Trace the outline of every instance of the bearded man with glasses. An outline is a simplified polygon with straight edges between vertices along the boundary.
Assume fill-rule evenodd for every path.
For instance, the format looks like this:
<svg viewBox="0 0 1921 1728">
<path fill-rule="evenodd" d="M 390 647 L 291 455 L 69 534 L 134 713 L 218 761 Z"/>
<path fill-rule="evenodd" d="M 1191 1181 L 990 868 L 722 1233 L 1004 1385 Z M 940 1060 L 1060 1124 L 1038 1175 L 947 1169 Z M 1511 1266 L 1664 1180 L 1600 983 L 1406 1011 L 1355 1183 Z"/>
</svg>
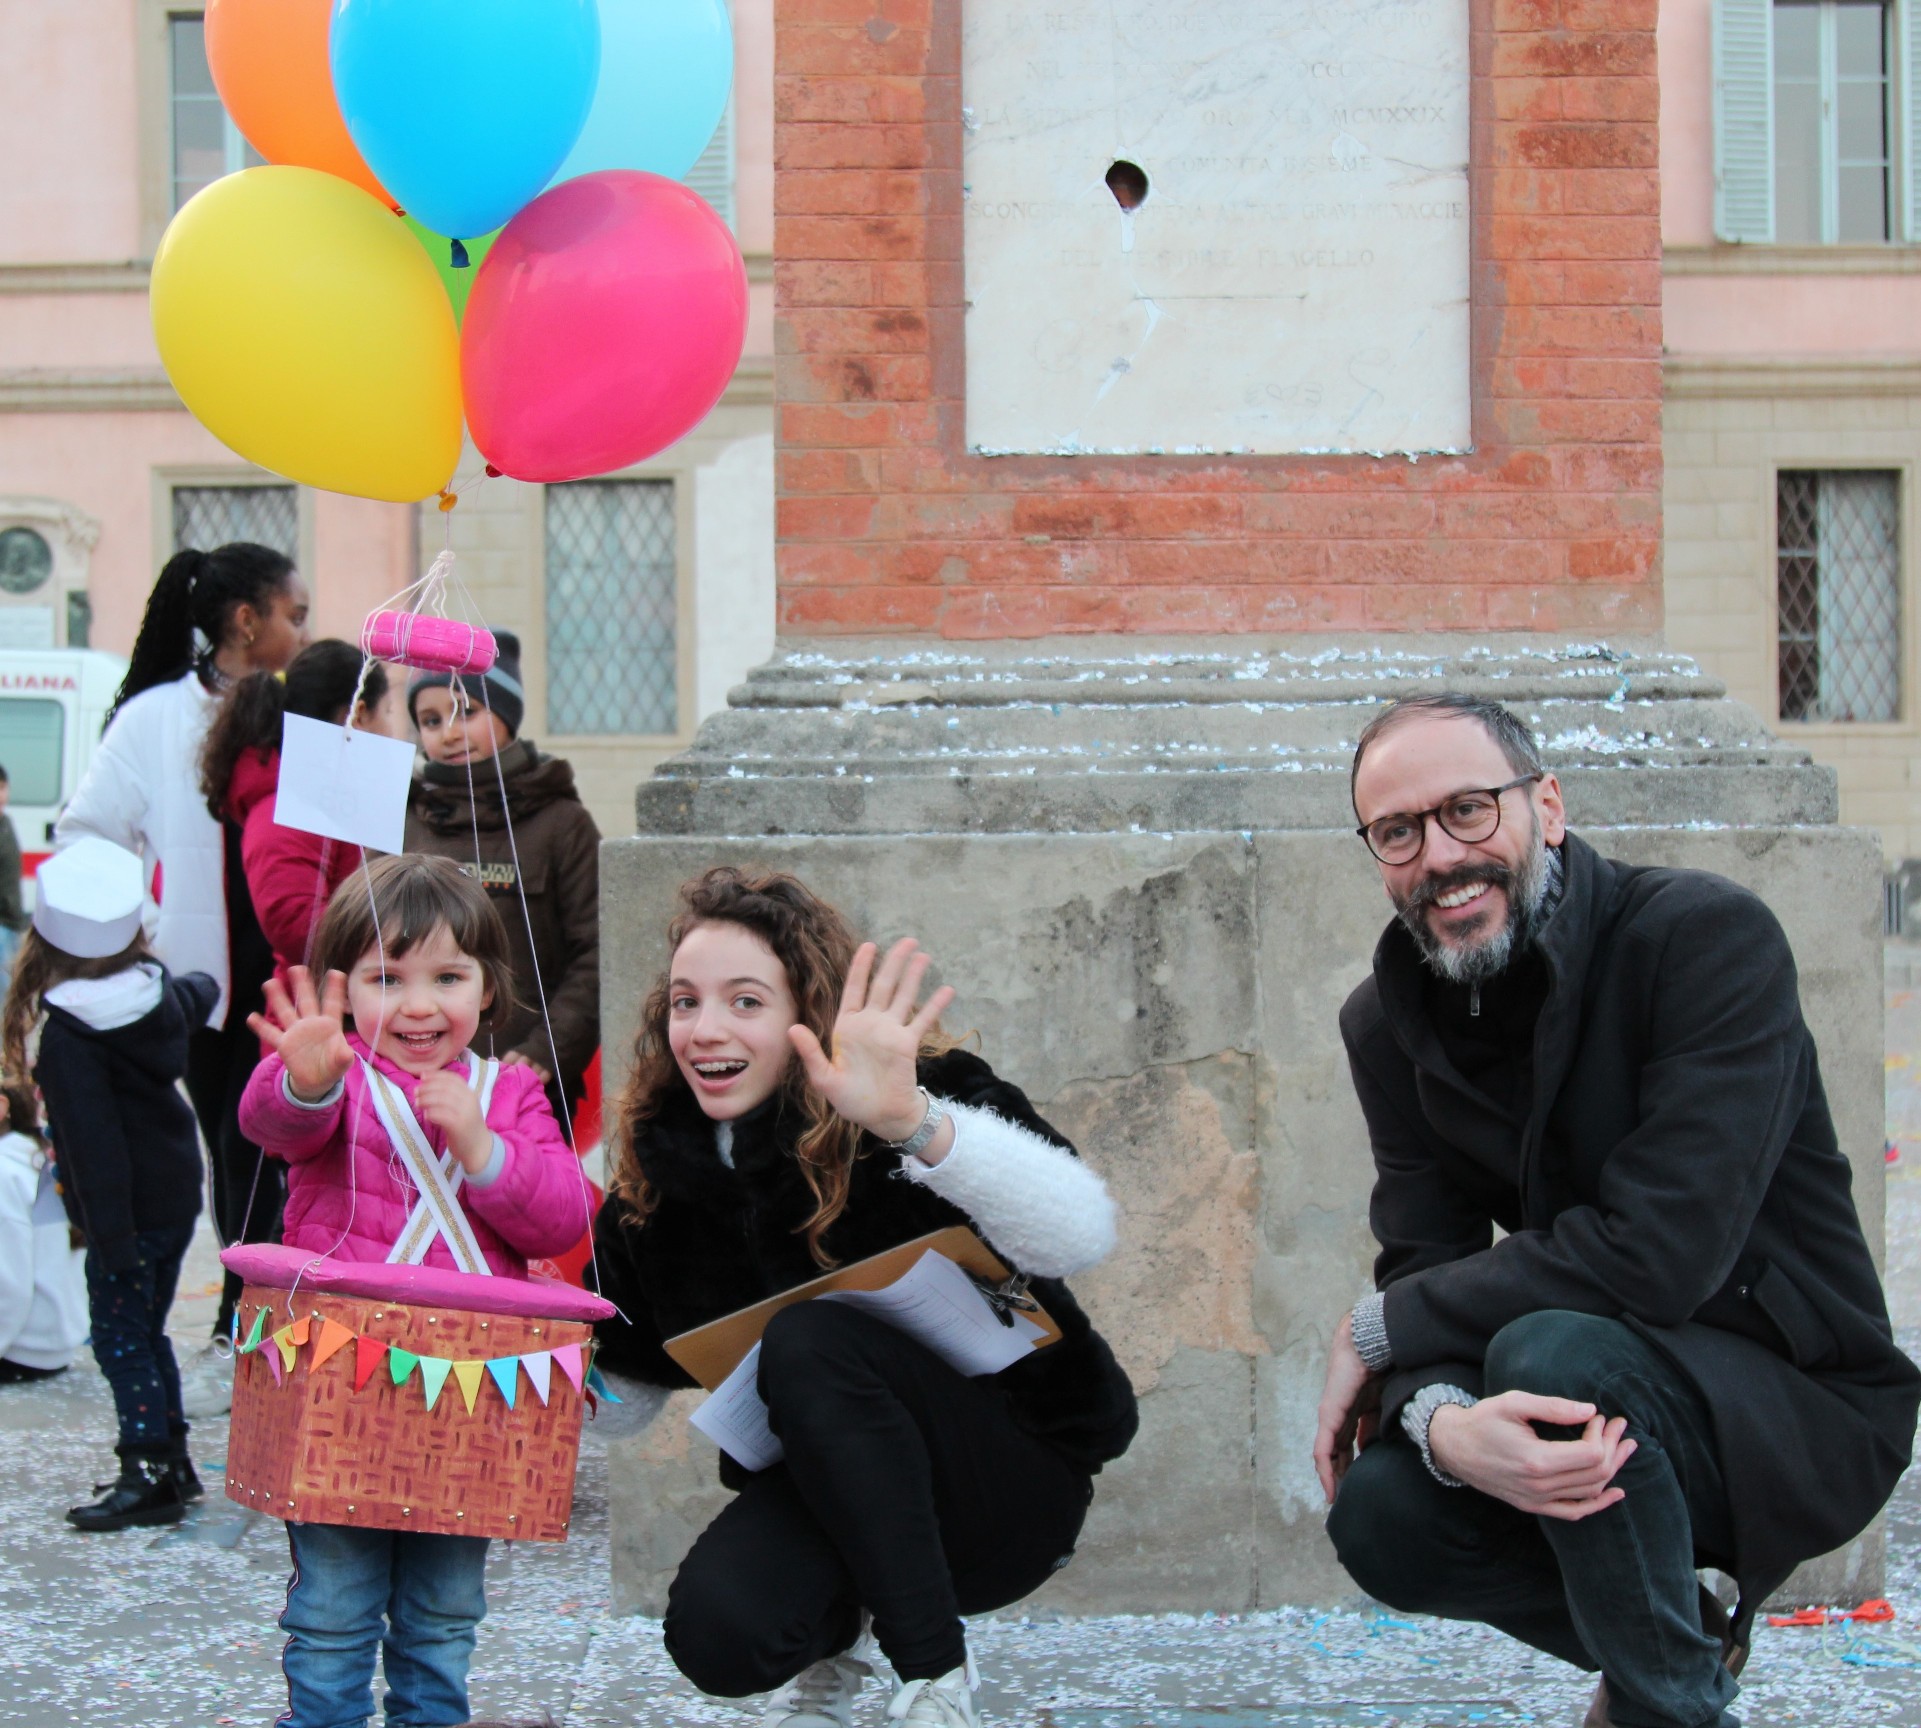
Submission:
<svg viewBox="0 0 1921 1728">
<path fill-rule="evenodd" d="M 1851 1197 L 1784 933 L 1757 897 L 1708 872 L 1636 867 L 1606 859 L 1568 831 L 1560 788 L 1524 724 L 1496 702 L 1445 694 L 1404 700 L 1378 714 L 1358 739 L 1351 786 L 1360 832 L 1397 912 L 1340 1021 L 1377 1168 L 1371 1208 L 1377 1288 L 1340 1323 L 1332 1343 L 1314 1450 L 1337 1554 L 1357 1583 L 1393 1608 L 1484 1622 L 1601 1676 L 1588 1728 L 1727 1728 L 1755 1607 L 1801 1562 L 1853 1539 L 1886 1501 L 1911 1454 L 1921 1374 L 1894 1345 L 1882 1291 Z M 1733 1577 L 1741 1595 L 1732 1619 L 1696 1577 L 1707 1566 Z"/>
</svg>

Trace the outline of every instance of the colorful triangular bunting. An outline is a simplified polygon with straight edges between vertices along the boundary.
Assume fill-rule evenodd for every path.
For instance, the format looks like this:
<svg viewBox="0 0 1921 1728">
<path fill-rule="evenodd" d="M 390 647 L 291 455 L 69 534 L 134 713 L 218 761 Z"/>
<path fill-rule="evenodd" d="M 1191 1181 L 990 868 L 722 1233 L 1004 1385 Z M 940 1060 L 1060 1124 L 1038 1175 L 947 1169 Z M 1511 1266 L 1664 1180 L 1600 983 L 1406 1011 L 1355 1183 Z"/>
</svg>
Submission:
<svg viewBox="0 0 1921 1728">
<path fill-rule="evenodd" d="M 582 1348 L 578 1342 L 554 1350 L 550 1354 L 577 1392 L 582 1389 L 583 1373 Z"/>
<path fill-rule="evenodd" d="M 283 1378 L 283 1367 L 281 1354 L 277 1349 L 265 1353 L 277 1387 L 281 1385 Z"/>
<path fill-rule="evenodd" d="M 311 1366 L 316 1370 L 347 1344 L 354 1340 L 355 1335 L 349 1327 L 330 1319 L 322 1318 Z"/>
<path fill-rule="evenodd" d="M 393 1383 L 397 1386 L 403 1384 L 416 1365 L 421 1361 L 421 1357 L 417 1354 L 396 1346 L 389 1350 L 389 1369 Z"/>
<path fill-rule="evenodd" d="M 485 1364 L 478 1360 L 458 1360 L 453 1363 L 453 1374 L 462 1391 L 466 1408 L 469 1413 L 473 1411 Z"/>
<path fill-rule="evenodd" d="M 370 1375 L 388 1350 L 388 1346 L 384 1343 L 365 1336 L 355 1338 L 355 1366 L 353 1387 L 356 1392 L 362 1388 Z"/>
<path fill-rule="evenodd" d="M 512 1355 L 486 1362 L 486 1367 L 499 1389 L 509 1409 L 514 1409 L 520 1358 Z"/>
<path fill-rule="evenodd" d="M 310 1336 L 311 1316 L 301 1316 L 287 1328 L 288 1335 L 296 1347 L 305 1346 L 309 1341 Z"/>
<path fill-rule="evenodd" d="M 542 1351 L 522 1355 L 521 1363 L 542 1404 L 547 1404 L 549 1397 L 552 1361 L 552 1351 Z"/>
<path fill-rule="evenodd" d="M 432 1410 L 453 1365 L 450 1359 L 422 1355 L 419 1361 L 426 1408 Z"/>
<path fill-rule="evenodd" d="M 262 1340 L 267 1312 L 265 1307 L 257 1310 L 245 1343 L 239 1347 L 239 1353 L 244 1354 L 250 1353 L 258 1349 Z"/>
<path fill-rule="evenodd" d="M 586 1388 L 598 1397 L 612 1404 L 619 1404 L 625 1402 L 611 1391 L 597 1367 L 590 1366 L 586 1375 Z"/>
<path fill-rule="evenodd" d="M 291 1370 L 297 1350 L 297 1346 L 293 1339 L 293 1327 L 289 1325 L 281 1328 L 272 1335 L 272 1341 L 277 1348 L 281 1364 L 284 1368 Z"/>
</svg>

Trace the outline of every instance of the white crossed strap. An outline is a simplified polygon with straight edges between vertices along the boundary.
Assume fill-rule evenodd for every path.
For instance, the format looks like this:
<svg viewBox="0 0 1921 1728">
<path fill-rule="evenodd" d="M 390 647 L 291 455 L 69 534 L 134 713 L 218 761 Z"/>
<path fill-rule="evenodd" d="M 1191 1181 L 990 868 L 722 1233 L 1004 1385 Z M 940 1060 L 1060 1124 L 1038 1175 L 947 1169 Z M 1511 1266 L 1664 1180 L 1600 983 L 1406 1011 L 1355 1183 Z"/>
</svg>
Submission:
<svg viewBox="0 0 1921 1728">
<path fill-rule="evenodd" d="M 386 1261 L 390 1264 L 422 1264 L 434 1239 L 444 1237 L 460 1271 L 491 1276 L 491 1271 L 457 1195 L 466 1173 L 450 1150 L 437 1157 L 402 1091 L 363 1058 L 362 1063 L 375 1111 L 394 1148 L 401 1155 L 420 1196 Z M 488 1111 L 500 1064 L 493 1059 L 483 1063 L 468 1051 L 468 1086 L 476 1091 L 483 1120 Z"/>
</svg>

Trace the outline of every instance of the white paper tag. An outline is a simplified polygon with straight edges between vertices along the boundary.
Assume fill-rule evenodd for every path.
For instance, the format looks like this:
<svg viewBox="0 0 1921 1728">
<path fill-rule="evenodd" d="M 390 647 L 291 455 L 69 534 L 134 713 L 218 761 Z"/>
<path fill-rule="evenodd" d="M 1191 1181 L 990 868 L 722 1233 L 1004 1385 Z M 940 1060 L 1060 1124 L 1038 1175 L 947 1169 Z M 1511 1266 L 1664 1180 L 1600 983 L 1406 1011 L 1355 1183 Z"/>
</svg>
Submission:
<svg viewBox="0 0 1921 1728">
<path fill-rule="evenodd" d="M 283 736 L 275 808 L 275 823 L 390 854 L 403 851 L 408 792 L 415 756 L 413 744 L 370 732 L 347 730 L 339 725 L 288 713 L 283 720 Z"/>
</svg>

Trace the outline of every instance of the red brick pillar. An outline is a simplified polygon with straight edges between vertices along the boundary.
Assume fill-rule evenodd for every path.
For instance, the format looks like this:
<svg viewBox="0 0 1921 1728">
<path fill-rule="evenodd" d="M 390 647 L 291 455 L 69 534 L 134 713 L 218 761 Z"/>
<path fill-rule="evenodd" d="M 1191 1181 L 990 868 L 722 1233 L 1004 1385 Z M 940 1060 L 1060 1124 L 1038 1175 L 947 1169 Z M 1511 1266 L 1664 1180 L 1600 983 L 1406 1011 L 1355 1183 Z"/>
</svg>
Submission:
<svg viewBox="0 0 1921 1728">
<path fill-rule="evenodd" d="M 960 0 L 776 0 L 776 256 L 780 630 L 787 635 L 1026 637 L 1079 632 L 1480 631 L 1654 631 L 1661 622 L 1659 216 L 1655 0 L 1472 0 L 1473 454 L 1453 458 L 973 457 L 964 450 Z"/>
</svg>

